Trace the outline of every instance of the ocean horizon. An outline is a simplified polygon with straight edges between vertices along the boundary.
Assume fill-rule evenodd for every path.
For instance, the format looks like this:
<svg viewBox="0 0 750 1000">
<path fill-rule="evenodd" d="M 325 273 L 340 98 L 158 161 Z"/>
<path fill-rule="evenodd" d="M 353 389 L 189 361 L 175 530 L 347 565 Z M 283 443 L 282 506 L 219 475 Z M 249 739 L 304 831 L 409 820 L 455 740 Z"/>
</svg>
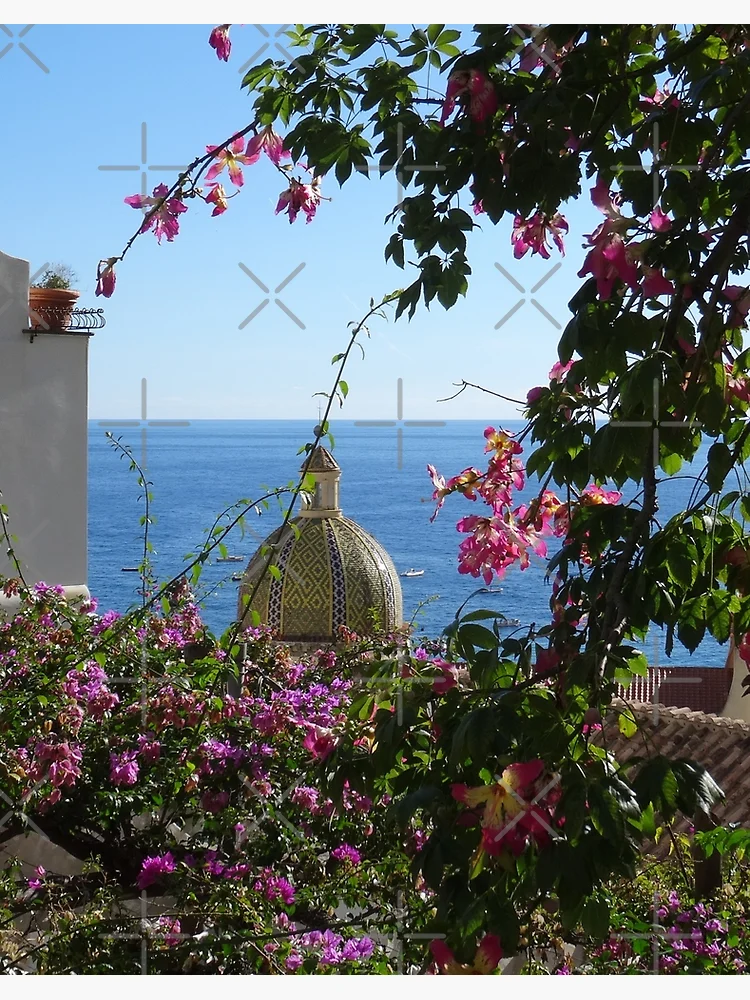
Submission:
<svg viewBox="0 0 750 1000">
<path fill-rule="evenodd" d="M 110 418 L 89 420 L 89 588 L 103 610 L 125 611 L 138 603 L 139 575 L 121 570 L 140 564 L 144 537 L 138 521 L 145 511 L 136 475 L 106 437 L 108 430 L 146 467 L 156 522 L 150 529 L 155 572 L 161 583 L 178 574 L 204 541 L 218 514 L 239 500 L 256 501 L 266 490 L 296 482 L 304 456 L 297 450 L 313 438 L 313 422 L 306 420 L 121 420 Z M 485 467 L 483 428 L 496 420 L 431 421 L 330 421 L 334 454 L 342 470 L 341 509 L 385 546 L 400 573 L 412 568 L 425 570 L 422 576 L 402 579 L 405 620 L 414 618 L 417 635 L 437 636 L 454 616 L 460 605 L 485 583 L 457 573 L 457 549 L 463 536 L 455 530 L 458 519 L 481 508 L 460 496 L 450 497 L 433 523 L 432 486 L 425 467 L 429 462 L 448 478 L 470 465 Z M 208 627 L 220 634 L 236 619 L 239 584 L 230 575 L 241 571 L 260 544 L 282 521 L 283 509 L 274 501 L 261 517 L 249 512 L 245 534 L 235 528 L 225 542 L 230 553 L 243 557 L 241 562 L 206 564 L 197 592 Z M 549 623 L 550 582 L 545 581 L 545 561 L 536 557 L 525 572 L 514 567 L 492 585 L 493 592 L 478 594 L 469 605 L 473 608 L 489 607 L 521 622 L 520 630 Z M 670 661 L 666 657 L 660 632 L 643 648 L 651 661 L 666 665 L 724 666 L 726 650 L 709 637 L 692 656 L 677 643 Z M 687 478 L 667 482 L 660 492 L 660 510 L 666 518 L 686 504 L 692 483 Z M 501 426 L 518 431 L 526 422 L 505 420 Z M 535 482 L 520 495 L 527 500 L 534 492 Z M 701 468 L 701 453 L 694 464 Z"/>
</svg>

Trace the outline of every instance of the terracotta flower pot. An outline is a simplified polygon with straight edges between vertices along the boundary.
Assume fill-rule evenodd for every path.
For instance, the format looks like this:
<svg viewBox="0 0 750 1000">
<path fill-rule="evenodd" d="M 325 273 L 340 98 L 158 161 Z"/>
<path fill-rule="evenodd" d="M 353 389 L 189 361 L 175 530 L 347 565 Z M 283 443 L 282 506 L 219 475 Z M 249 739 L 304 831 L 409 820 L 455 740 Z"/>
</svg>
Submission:
<svg viewBox="0 0 750 1000">
<path fill-rule="evenodd" d="M 54 331 L 66 330 L 71 326 L 73 310 L 80 294 L 78 290 L 66 289 L 54 289 L 31 287 L 29 294 L 30 326 L 35 330 L 44 330 L 48 329 Z"/>
</svg>

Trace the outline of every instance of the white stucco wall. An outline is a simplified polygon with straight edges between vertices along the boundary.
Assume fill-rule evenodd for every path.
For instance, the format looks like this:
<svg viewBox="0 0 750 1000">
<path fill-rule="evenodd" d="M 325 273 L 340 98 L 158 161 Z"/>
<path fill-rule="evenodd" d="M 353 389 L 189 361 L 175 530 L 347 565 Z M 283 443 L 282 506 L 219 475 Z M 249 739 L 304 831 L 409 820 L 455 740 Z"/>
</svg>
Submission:
<svg viewBox="0 0 750 1000">
<path fill-rule="evenodd" d="M 29 263 L 0 253 L 0 490 L 9 512 L 9 530 L 18 540 L 15 546 L 28 583 L 41 581 L 75 587 L 87 584 L 87 389 L 88 337 L 41 335 L 32 342 L 22 331 L 29 326 L 28 315 Z M 0 548 L 0 575 L 16 575 L 2 544 Z"/>
<path fill-rule="evenodd" d="M 726 704 L 721 714 L 725 717 L 750 723 L 750 694 L 743 696 L 748 689 L 742 686 L 742 682 L 748 676 L 748 667 L 739 655 L 732 641 L 729 653 L 729 661 L 733 669 L 733 676 L 732 683 Z"/>
</svg>

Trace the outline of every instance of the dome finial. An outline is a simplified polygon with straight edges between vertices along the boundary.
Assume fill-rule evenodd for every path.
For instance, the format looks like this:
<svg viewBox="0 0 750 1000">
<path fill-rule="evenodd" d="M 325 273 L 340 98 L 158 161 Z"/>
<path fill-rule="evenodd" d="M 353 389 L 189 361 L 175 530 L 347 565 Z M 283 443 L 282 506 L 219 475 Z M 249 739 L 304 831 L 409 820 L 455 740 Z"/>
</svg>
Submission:
<svg viewBox="0 0 750 1000">
<path fill-rule="evenodd" d="M 307 472 L 313 475 L 315 479 L 315 491 L 310 506 L 301 511 L 301 516 L 310 517 L 320 517 L 341 516 L 341 511 L 339 505 L 339 485 L 341 474 L 341 469 L 331 453 L 323 445 L 318 444 L 301 468 L 304 469 L 307 462 Z"/>
</svg>

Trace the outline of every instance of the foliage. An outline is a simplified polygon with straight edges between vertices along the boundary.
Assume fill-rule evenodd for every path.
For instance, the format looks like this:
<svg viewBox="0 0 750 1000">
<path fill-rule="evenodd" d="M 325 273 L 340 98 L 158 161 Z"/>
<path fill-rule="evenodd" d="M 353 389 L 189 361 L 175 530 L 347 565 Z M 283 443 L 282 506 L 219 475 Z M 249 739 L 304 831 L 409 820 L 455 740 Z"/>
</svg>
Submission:
<svg viewBox="0 0 750 1000">
<path fill-rule="evenodd" d="M 70 289 L 77 280 L 77 275 L 68 265 L 62 264 L 56 264 L 44 272 L 38 281 L 34 283 L 32 287 L 38 288 L 64 290 Z"/>
<path fill-rule="evenodd" d="M 324 201 L 322 184 L 367 183 L 371 167 L 398 168 L 405 195 L 388 219 L 392 229 L 384 252 L 411 279 L 368 313 L 394 301 L 396 318 L 436 301 L 448 309 L 468 290 L 470 236 L 476 228 L 511 218 L 515 258 L 564 250 L 565 203 L 585 193 L 604 218 L 589 237 L 570 311 L 547 385 L 532 388 L 523 410 L 529 423 L 517 437 L 489 426 L 487 470 L 466 469 L 447 480 L 430 467 L 438 507 L 458 492 L 477 506 L 460 523 L 459 571 L 488 582 L 541 556 L 554 576 L 549 623 L 509 636 L 501 634 L 496 614 L 461 609 L 446 630 L 444 650 L 409 650 L 395 636 L 379 646 L 347 636 L 348 654 L 335 662 L 338 683 L 359 678 L 365 690 L 346 688 L 332 714 L 285 716 L 266 764 L 252 728 L 268 712 L 274 720 L 289 676 L 269 652 L 231 713 L 220 686 L 235 652 L 237 632 L 194 663 L 184 695 L 199 716 L 169 722 L 163 757 L 130 782 L 138 734 L 138 698 L 111 707 L 113 724 L 92 726 L 72 752 L 68 704 L 61 701 L 70 670 L 89 669 L 80 652 L 62 648 L 40 662 L 29 645 L 23 692 L 9 699 L 8 752 L 15 755 L 4 779 L 27 790 L 50 758 L 44 731 L 31 746 L 23 727 L 33 726 L 30 701 L 48 698 L 54 747 L 69 746 L 60 799 L 45 785 L 34 822 L 57 822 L 99 854 L 111 850 L 106 884 L 132 885 L 140 876 L 133 858 L 159 857 L 166 888 L 182 903 L 222 903 L 247 927 L 248 948 L 221 950 L 221 969 L 262 968 L 258 940 L 269 933 L 268 901 L 220 876 L 214 889 L 212 865 L 235 866 L 227 821 L 245 824 L 253 805 L 241 777 L 268 782 L 269 795 L 300 779 L 332 802 L 336 820 L 314 825 L 311 849 L 292 847 L 286 833 L 267 838 L 253 855 L 252 879 L 268 868 L 330 917 L 333 887 L 321 879 L 320 855 L 344 837 L 366 855 L 369 889 L 380 910 L 399 885 L 411 932 L 445 936 L 440 967 L 478 970 L 498 939 L 506 956 L 516 954 L 536 913 L 549 903 L 563 927 L 605 939 L 620 920 L 633 929 L 650 920 L 641 898 L 627 905 L 607 895 L 614 879 L 632 879 L 657 815 L 708 813 L 722 793 L 699 765 L 655 757 L 625 768 L 590 738 L 620 687 L 648 668 L 638 644 L 654 626 L 693 651 L 707 632 L 750 659 L 750 489 L 742 465 L 750 453 L 749 391 L 743 333 L 750 300 L 741 276 L 748 269 L 750 50 L 746 25 L 546 25 L 523 40 L 523 25 L 478 25 L 462 35 L 440 24 L 400 34 L 384 25 L 297 25 L 289 34 L 291 64 L 268 59 L 248 70 L 242 85 L 254 99 L 252 121 L 198 158 L 173 183 L 129 198 L 127 204 L 146 211 L 139 228 L 119 255 L 99 262 L 100 294 L 113 294 L 115 267 L 142 232 L 172 241 L 179 234 L 191 198 L 227 210 L 227 194 L 216 178 L 225 171 L 237 190 L 261 156 L 285 177 L 277 211 L 312 221 Z M 657 517 L 663 486 L 709 442 L 707 466 L 696 476 L 689 508 L 662 524 Z M 190 664 L 169 654 L 171 625 L 139 626 L 160 681 L 173 689 Z M 690 952 L 703 971 L 726 971 L 745 945 L 729 935 Z M 315 442 L 328 432 L 330 406 L 345 399 L 344 367 L 364 320 L 353 328 Z M 343 809 L 347 794 L 373 801 L 368 835 Z M 209 738 L 241 753 L 215 772 L 205 749 Z M 138 664 L 140 652 L 125 630 L 114 662 Z M 211 44 L 222 61 L 230 57 L 228 25 L 213 31 Z M 263 962 L 288 964 L 289 952 L 262 948 Z M 360 881 L 351 887 L 351 904 L 367 911 Z M 518 503 L 518 490 L 538 481 L 531 502 Z M 196 851 L 194 864 L 184 865 L 182 836 Z M 427 968 L 430 955 L 411 953 L 411 968 Z M 636 717 L 622 711 L 621 730 L 632 735 Z M 693 927 L 703 918 L 694 905 L 683 922 Z M 623 956 L 600 952 L 603 966 Z"/>
<path fill-rule="evenodd" d="M 98 617 L 90 604 L 73 611 L 61 598 L 57 588 L 36 585 L 13 620 L 0 627 L 0 682 L 4 720 L 0 737 L 0 790 L 9 805 L 0 835 L 3 845 L 27 854 L 25 832 L 48 838 L 80 861 L 79 873 L 68 876 L 13 866 L 0 879 L 0 969 L 5 972 L 138 974 L 142 965 L 142 940 L 147 940 L 149 969 L 159 973 L 395 971 L 388 938 L 395 933 L 397 896 L 417 912 L 424 908 L 423 895 L 407 881 L 410 836 L 395 834 L 383 798 L 375 803 L 354 784 L 339 786 L 335 798 L 324 795 L 315 768 L 336 736 L 357 683 L 347 657 L 321 652 L 302 662 L 271 646 L 267 630 L 256 629 L 242 635 L 247 642 L 246 683 L 237 699 L 226 694 L 226 679 L 237 671 L 238 644 L 228 648 L 204 629 L 185 587 L 162 610 L 123 618 L 113 612 Z M 422 947 L 408 946 L 406 959 L 422 962 Z M 139 895 L 150 900 L 145 927 L 141 922 Z M 394 636 L 384 648 L 404 641 Z"/>
</svg>

